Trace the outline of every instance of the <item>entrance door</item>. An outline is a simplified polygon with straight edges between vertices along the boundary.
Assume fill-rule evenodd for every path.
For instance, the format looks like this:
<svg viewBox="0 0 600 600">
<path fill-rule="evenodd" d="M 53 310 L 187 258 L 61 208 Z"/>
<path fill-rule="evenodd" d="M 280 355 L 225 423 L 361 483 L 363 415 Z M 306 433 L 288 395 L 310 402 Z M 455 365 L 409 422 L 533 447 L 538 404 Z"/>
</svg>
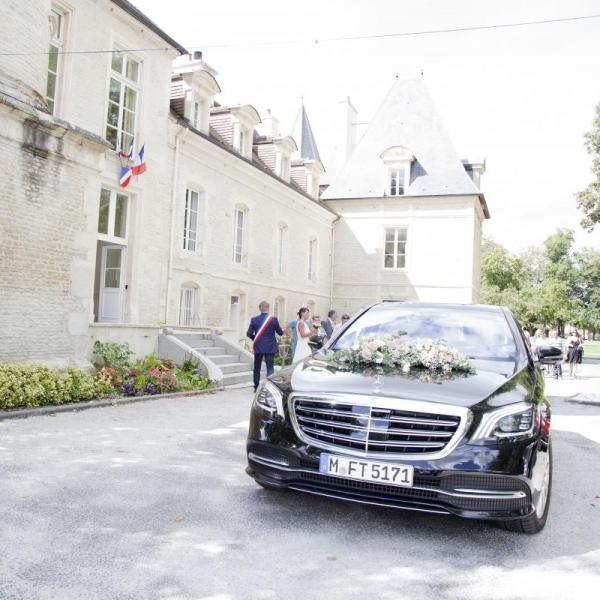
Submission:
<svg viewBox="0 0 600 600">
<path fill-rule="evenodd" d="M 230 304 L 229 325 L 237 331 L 239 330 L 240 318 L 240 296 L 236 295 L 232 295 L 230 298 Z"/>
<path fill-rule="evenodd" d="M 117 245 L 107 245 L 102 247 L 101 271 L 99 313 L 99 321 L 110 322 L 118 322 L 122 321 L 122 308 L 123 284 L 125 261 L 125 248 Z"/>
</svg>

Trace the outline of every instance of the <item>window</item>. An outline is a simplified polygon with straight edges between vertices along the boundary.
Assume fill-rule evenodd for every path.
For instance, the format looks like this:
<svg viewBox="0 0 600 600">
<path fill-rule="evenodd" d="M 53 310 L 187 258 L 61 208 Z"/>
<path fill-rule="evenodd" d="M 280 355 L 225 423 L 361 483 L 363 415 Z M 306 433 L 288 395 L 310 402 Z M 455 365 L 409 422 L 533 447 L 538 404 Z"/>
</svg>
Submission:
<svg viewBox="0 0 600 600">
<path fill-rule="evenodd" d="M 286 270 L 287 254 L 288 232 L 288 227 L 284 224 L 280 224 L 278 229 L 277 250 L 277 268 L 276 270 L 278 275 L 284 275 Z"/>
<path fill-rule="evenodd" d="M 198 237 L 199 211 L 199 192 L 188 189 L 186 191 L 184 223 L 183 248 L 192 252 L 197 252 L 200 248 Z"/>
<path fill-rule="evenodd" d="M 118 150 L 125 152 L 129 151 L 134 136 L 137 102 L 140 64 L 127 54 L 116 51 L 112 55 L 110 84 L 109 89 L 106 134 L 106 139 Z"/>
<path fill-rule="evenodd" d="M 198 129 L 199 127 L 200 105 L 198 102 L 194 102 L 192 124 L 194 128 Z"/>
<path fill-rule="evenodd" d="M 389 269 L 400 269 L 405 268 L 406 264 L 407 228 L 388 228 L 385 231 L 384 268 Z"/>
<path fill-rule="evenodd" d="M 317 252 L 317 240 L 312 238 L 309 242 L 308 265 L 308 279 L 313 282 L 316 281 L 316 274 Z"/>
<path fill-rule="evenodd" d="M 100 198 L 98 224 L 98 233 L 103 235 L 108 239 L 117 238 L 121 240 L 125 239 L 127 235 L 128 205 L 128 197 L 123 194 L 102 188 Z"/>
<path fill-rule="evenodd" d="M 244 264 L 246 261 L 246 245 L 247 211 L 240 208 L 236 208 L 234 216 L 234 234 L 233 257 L 233 261 L 238 264 Z"/>
<path fill-rule="evenodd" d="M 181 287 L 180 303 L 179 324 L 183 326 L 190 326 L 198 324 L 198 320 L 196 312 L 198 292 L 198 288 L 192 285 L 185 285 Z"/>
<path fill-rule="evenodd" d="M 238 331 L 240 323 L 241 305 L 241 296 L 237 295 L 230 296 L 229 319 L 229 326 L 234 329 Z"/>
<path fill-rule="evenodd" d="M 285 327 L 285 299 L 280 296 L 275 298 L 274 309 L 274 316 L 282 323 L 282 327 Z"/>
<path fill-rule="evenodd" d="M 396 195 L 404 195 L 405 191 L 405 179 L 406 171 L 403 167 L 401 168 L 394 168 L 390 169 L 389 174 L 389 194 L 393 196 Z"/>
<path fill-rule="evenodd" d="M 290 158 L 287 156 L 283 156 L 282 154 L 280 165 L 280 177 L 284 179 L 289 180 L 290 166 Z"/>
<path fill-rule="evenodd" d="M 244 131 L 240 130 L 239 134 L 238 143 L 238 149 L 240 153 L 244 153 L 245 137 Z"/>
<path fill-rule="evenodd" d="M 50 28 L 50 39 L 47 80 L 46 99 L 50 112 L 54 115 L 57 95 L 62 58 L 61 52 L 63 51 L 65 23 L 65 14 L 55 9 L 52 9 L 49 16 Z"/>
</svg>

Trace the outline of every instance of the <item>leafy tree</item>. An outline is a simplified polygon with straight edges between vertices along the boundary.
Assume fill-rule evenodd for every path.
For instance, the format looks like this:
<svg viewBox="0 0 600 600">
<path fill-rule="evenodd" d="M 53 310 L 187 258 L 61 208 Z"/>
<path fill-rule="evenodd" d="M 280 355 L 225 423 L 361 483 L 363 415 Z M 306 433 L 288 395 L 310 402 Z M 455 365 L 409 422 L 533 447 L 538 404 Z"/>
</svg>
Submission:
<svg viewBox="0 0 600 600">
<path fill-rule="evenodd" d="M 600 103 L 595 110 L 595 116 L 592 130 L 585 135 L 585 145 L 588 152 L 592 157 L 592 170 L 596 180 L 589 184 L 583 191 L 576 193 L 577 207 L 583 212 L 584 216 L 581 222 L 581 226 L 588 231 L 592 231 L 595 225 L 600 222 Z"/>
</svg>

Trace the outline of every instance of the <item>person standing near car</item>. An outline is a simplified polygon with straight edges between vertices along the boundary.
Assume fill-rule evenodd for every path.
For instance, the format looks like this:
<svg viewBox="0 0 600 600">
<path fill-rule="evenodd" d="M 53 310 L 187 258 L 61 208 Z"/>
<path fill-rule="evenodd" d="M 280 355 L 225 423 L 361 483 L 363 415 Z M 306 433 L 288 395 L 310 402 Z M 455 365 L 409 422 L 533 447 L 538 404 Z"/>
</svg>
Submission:
<svg viewBox="0 0 600 600">
<path fill-rule="evenodd" d="M 300 361 L 309 356 L 311 356 L 312 352 L 308 342 L 310 336 L 316 334 L 316 329 L 310 322 L 310 312 L 308 308 L 303 307 L 298 310 L 298 320 L 296 328 L 297 332 L 297 342 L 295 352 L 293 356 L 293 363 Z"/>
<path fill-rule="evenodd" d="M 569 337 L 567 339 L 567 353 L 566 357 L 569 365 L 569 374 L 572 378 L 576 378 L 577 369 L 577 365 L 581 363 L 583 351 L 582 346 L 582 341 L 577 329 L 571 328 Z"/>
<path fill-rule="evenodd" d="M 558 330 L 555 329 L 550 332 L 548 341 L 549 345 L 560 350 L 561 352 L 561 356 L 560 360 L 557 360 L 553 366 L 553 374 L 556 379 L 561 378 L 562 380 L 562 361 L 564 353 L 565 340 L 559 336 Z"/>
<path fill-rule="evenodd" d="M 326 335 L 326 340 L 331 338 L 336 325 L 337 315 L 334 309 L 329 310 L 327 319 L 323 320 L 321 324 L 323 328 Z"/>
<path fill-rule="evenodd" d="M 253 341 L 254 363 L 254 371 L 253 376 L 254 390 L 256 393 L 260 380 L 260 374 L 263 358 L 266 364 L 267 376 L 273 374 L 274 370 L 274 357 L 278 350 L 278 346 L 275 334 L 282 336 L 283 332 L 277 318 L 269 313 L 270 304 L 263 300 L 259 305 L 260 314 L 252 318 L 246 335 Z"/>
</svg>

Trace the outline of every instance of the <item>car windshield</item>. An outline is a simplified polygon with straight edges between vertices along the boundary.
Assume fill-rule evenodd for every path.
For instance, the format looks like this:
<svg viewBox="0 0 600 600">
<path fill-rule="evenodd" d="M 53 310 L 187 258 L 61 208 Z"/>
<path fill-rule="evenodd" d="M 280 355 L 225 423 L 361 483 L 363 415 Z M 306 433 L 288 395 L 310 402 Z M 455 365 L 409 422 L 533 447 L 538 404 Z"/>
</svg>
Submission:
<svg viewBox="0 0 600 600">
<path fill-rule="evenodd" d="M 408 340 L 425 338 L 442 339 L 451 347 L 472 359 L 491 360 L 516 360 L 517 347 L 509 325 L 503 313 L 486 310 L 470 309 L 455 309 L 442 307 L 384 306 L 373 307 L 360 317 L 336 340 L 332 349 L 337 350 L 348 348 L 361 338 L 375 334 L 393 334 L 404 332 Z"/>
</svg>

